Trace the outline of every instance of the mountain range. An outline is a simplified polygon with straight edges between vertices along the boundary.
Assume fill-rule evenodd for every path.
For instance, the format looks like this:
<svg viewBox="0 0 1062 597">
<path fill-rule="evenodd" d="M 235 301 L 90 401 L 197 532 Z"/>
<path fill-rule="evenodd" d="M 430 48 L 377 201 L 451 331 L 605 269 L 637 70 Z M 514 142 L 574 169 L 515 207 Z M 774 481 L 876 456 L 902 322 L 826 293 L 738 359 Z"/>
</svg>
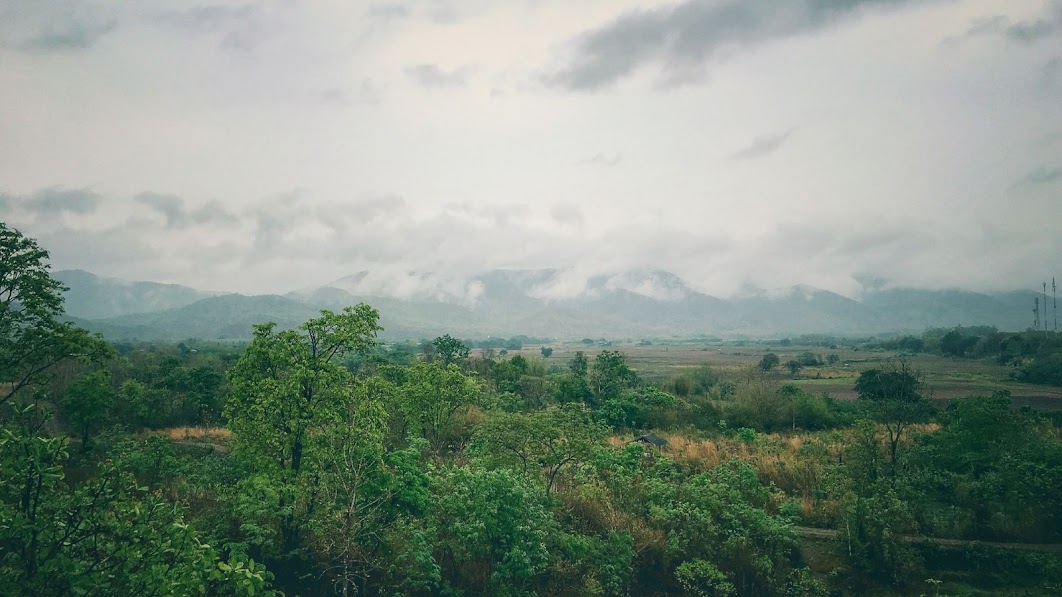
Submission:
<svg viewBox="0 0 1062 597">
<path fill-rule="evenodd" d="M 593 338 L 740 337 L 777 337 L 813 333 L 847 336 L 889 333 L 919 333 L 927 328 L 963 325 L 994 325 L 1005 331 L 1028 328 L 1035 291 L 984 293 L 963 290 L 883 289 L 866 291 L 858 300 L 804 285 L 772 291 L 749 289 L 725 300 L 692 290 L 680 277 L 664 271 L 637 271 L 579 279 L 559 270 L 493 270 L 457 283 L 432 288 L 429 274 L 410 274 L 410 281 L 395 283 L 394 291 L 367 272 L 360 272 L 320 287 L 296 290 L 283 295 L 247 295 L 203 291 L 179 285 L 125 281 L 69 269 L 52 274 L 67 287 L 65 305 L 69 319 L 112 340 L 249 339 L 253 324 L 272 321 L 282 328 L 295 327 L 325 309 L 335 310 L 364 301 L 379 309 L 385 338 L 431 338 L 445 333 L 464 338 L 523 335 L 564 339 Z"/>
</svg>

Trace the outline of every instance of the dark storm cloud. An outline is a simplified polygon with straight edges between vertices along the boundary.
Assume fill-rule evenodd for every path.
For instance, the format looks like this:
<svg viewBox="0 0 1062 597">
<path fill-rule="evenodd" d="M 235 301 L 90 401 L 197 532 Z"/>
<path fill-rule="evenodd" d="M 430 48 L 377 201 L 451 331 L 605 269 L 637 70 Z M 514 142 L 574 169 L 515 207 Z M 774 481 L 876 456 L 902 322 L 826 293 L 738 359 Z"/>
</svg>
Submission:
<svg viewBox="0 0 1062 597">
<path fill-rule="evenodd" d="M 743 160 L 754 159 L 764 157 L 778 150 L 789 138 L 795 129 L 790 129 L 783 132 L 770 135 L 761 136 L 754 139 L 750 145 L 738 151 L 731 155 L 731 159 L 736 160 Z"/>
<path fill-rule="evenodd" d="M 699 80 L 705 62 L 727 47 L 753 47 L 770 41 L 820 29 L 858 15 L 866 7 L 908 4 L 910 0 L 806 0 L 781 3 L 771 0 L 688 0 L 670 7 L 630 12 L 599 28 L 587 32 L 575 40 L 576 54 L 571 64 L 546 78 L 548 82 L 566 89 L 590 91 L 607 87 L 650 63 L 660 63 L 664 68 L 666 80 L 674 85 Z"/>
<path fill-rule="evenodd" d="M 19 205 L 26 210 L 42 216 L 57 216 L 63 213 L 86 214 L 94 212 L 102 202 L 101 196 L 87 189 L 66 189 L 59 187 L 51 187 L 34 192 L 28 196 L 21 197 L 0 195 L 0 198 L 6 199 L 8 203 Z"/>
<path fill-rule="evenodd" d="M 470 67 L 466 66 L 450 71 L 446 71 L 434 64 L 421 64 L 404 69 L 405 74 L 416 83 L 424 88 L 433 89 L 460 87 L 467 85 L 467 78 L 471 71 Z"/>
<path fill-rule="evenodd" d="M 183 199 L 175 195 L 150 192 L 145 192 L 137 195 L 134 200 L 139 203 L 155 210 L 165 218 L 166 228 L 172 229 L 183 228 L 193 225 L 216 224 L 234 224 L 237 220 L 235 216 L 224 209 L 220 203 L 216 201 L 210 202 L 195 210 L 187 210 Z"/>
</svg>

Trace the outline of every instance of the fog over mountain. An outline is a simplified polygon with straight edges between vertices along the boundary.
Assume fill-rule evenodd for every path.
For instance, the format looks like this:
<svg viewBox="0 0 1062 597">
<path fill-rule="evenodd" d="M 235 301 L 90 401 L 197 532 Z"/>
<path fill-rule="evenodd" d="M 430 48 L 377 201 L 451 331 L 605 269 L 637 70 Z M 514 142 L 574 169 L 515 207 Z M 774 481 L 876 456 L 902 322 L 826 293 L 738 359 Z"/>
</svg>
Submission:
<svg viewBox="0 0 1062 597">
<path fill-rule="evenodd" d="M 1057 270 L 1062 247 L 1062 1 L 868 0 L 771 2 L 767 0 L 403 1 L 387 3 L 206 2 L 6 0 L 0 11 L 0 217 L 50 250 L 54 268 L 246 294 L 313 292 L 332 281 L 342 292 L 465 309 L 502 304 L 496 288 L 513 285 L 513 311 L 549 304 L 558 326 L 584 302 L 626 299 L 625 313 L 638 313 L 638 301 L 682 305 L 712 295 L 733 306 L 799 300 L 744 291 L 805 285 L 870 305 L 867 288 L 1001 292 L 1034 287 Z M 134 296 L 143 297 L 142 311 L 173 307 L 137 290 L 90 314 L 109 317 Z M 660 270 L 675 274 L 650 281 L 626 273 Z M 879 293 L 880 309 L 909 300 Z M 834 298 L 841 314 L 858 308 Z M 499 270 L 520 280 L 498 281 Z"/>
<path fill-rule="evenodd" d="M 413 294 L 383 290 L 372 286 L 369 275 L 363 271 L 318 288 L 297 290 L 283 295 L 209 295 L 184 287 L 98 278 L 85 272 L 57 272 L 57 277 L 68 284 L 67 311 L 77 322 L 114 340 L 246 339 L 251 336 L 252 324 L 274 321 L 281 327 L 295 327 L 324 309 L 336 310 L 364 301 L 379 309 L 385 338 L 431 338 L 446 333 L 471 338 L 523 335 L 564 339 L 594 338 L 733 337 L 774 337 L 813 333 L 844 335 L 920 332 L 929 327 L 949 327 L 957 325 L 995 325 L 1005 330 L 1025 329 L 1034 292 L 984 294 L 965 291 L 936 291 L 897 289 L 869 291 L 857 300 L 805 285 L 771 291 L 747 288 L 738 296 L 722 299 L 696 292 L 675 275 L 660 271 L 637 271 L 591 278 L 579 293 L 551 294 L 565 279 L 565 273 L 552 270 L 496 270 L 471 278 L 458 293 L 439 291 Z M 134 289 L 165 308 L 145 313 Z"/>
</svg>

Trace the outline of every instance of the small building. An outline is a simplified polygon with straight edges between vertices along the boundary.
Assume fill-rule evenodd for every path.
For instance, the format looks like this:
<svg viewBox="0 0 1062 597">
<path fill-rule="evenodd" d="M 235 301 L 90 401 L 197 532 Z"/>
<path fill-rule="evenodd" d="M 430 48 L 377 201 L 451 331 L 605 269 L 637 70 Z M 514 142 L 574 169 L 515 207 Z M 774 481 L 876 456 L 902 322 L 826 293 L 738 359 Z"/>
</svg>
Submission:
<svg viewBox="0 0 1062 597">
<path fill-rule="evenodd" d="M 658 449 L 662 448 L 668 444 L 667 440 L 653 433 L 648 433 L 637 437 L 632 440 L 629 443 L 637 442 L 645 445 L 654 447 Z"/>
</svg>

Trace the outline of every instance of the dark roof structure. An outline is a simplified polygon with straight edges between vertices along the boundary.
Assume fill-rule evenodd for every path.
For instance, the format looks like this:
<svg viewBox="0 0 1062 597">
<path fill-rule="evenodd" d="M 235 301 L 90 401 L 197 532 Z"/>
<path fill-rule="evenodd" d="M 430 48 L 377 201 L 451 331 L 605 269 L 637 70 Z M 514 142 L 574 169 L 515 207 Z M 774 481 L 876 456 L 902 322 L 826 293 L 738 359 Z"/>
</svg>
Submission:
<svg viewBox="0 0 1062 597">
<path fill-rule="evenodd" d="M 649 444 L 655 447 L 660 448 L 668 444 L 667 440 L 653 433 L 649 433 L 637 437 L 630 441 L 635 442 L 639 442 L 645 444 Z"/>
</svg>

